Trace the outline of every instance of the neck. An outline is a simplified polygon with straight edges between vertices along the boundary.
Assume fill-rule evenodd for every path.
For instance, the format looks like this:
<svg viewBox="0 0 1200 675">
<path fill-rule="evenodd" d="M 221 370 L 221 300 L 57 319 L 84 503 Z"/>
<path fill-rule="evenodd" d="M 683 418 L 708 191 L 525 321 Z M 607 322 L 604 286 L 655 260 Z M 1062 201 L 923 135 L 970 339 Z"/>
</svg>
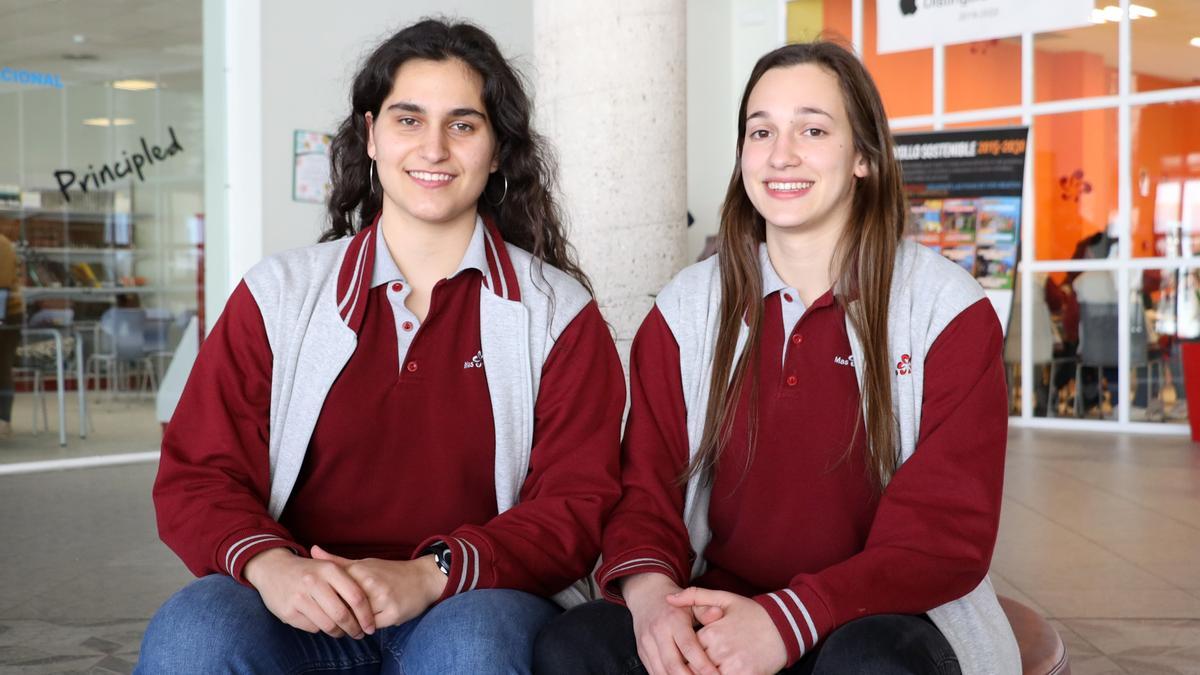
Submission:
<svg viewBox="0 0 1200 675">
<path fill-rule="evenodd" d="M 410 284 L 425 287 L 450 276 L 462 261 L 474 232 L 476 213 L 472 211 L 452 221 L 441 223 L 428 223 L 407 216 L 395 208 L 390 208 L 386 199 L 379 225 L 382 229 L 387 249 L 397 267 Z"/>
<path fill-rule="evenodd" d="M 783 281 L 797 290 L 803 302 L 808 305 L 825 293 L 833 285 L 834 279 L 832 267 L 833 256 L 844 226 L 826 226 L 815 229 L 781 228 L 768 223 L 766 229 L 766 241 L 769 258 L 776 272 Z"/>
</svg>

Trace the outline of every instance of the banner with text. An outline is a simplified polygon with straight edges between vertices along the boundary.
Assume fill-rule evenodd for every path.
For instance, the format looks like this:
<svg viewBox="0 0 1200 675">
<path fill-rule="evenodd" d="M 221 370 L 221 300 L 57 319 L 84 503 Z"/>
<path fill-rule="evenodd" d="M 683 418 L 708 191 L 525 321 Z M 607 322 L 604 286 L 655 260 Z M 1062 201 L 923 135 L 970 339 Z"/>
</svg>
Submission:
<svg viewBox="0 0 1200 675">
<path fill-rule="evenodd" d="M 1018 36 L 1027 31 L 1035 33 L 1069 29 L 1091 24 L 1093 0 L 946 0 L 878 0 L 876 5 L 877 19 L 877 53 L 885 53 L 931 47 L 937 44 L 951 44 Z"/>
<path fill-rule="evenodd" d="M 1025 157 L 1028 133 L 1028 127 L 1014 127 L 905 134 L 895 135 L 896 153 L 901 163 L 904 181 L 909 200 L 909 219 L 905 235 L 957 263 L 973 275 L 984 288 L 1006 330 L 1012 303 L 1016 269 L 1019 256 Z"/>
</svg>

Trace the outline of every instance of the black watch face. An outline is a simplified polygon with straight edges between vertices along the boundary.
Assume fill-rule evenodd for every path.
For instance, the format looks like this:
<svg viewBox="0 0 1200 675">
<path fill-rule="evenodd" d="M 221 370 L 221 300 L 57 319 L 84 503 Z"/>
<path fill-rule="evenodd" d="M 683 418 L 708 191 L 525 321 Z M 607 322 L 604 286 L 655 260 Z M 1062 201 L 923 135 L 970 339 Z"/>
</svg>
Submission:
<svg viewBox="0 0 1200 675">
<path fill-rule="evenodd" d="M 448 546 L 443 545 L 439 547 L 434 552 L 436 563 L 441 571 L 448 576 L 452 566 L 452 561 L 451 552 Z"/>
</svg>

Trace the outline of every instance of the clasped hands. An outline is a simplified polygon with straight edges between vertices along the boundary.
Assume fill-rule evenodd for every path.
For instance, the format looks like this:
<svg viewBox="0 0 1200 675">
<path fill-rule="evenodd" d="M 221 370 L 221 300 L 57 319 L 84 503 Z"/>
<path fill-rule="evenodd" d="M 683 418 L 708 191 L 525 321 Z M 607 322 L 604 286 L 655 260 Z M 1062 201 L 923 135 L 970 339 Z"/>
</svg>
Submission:
<svg viewBox="0 0 1200 675">
<path fill-rule="evenodd" d="M 632 614 L 639 656 L 650 675 L 744 675 L 774 674 L 786 666 L 786 649 L 768 613 L 754 600 L 737 594 L 694 587 L 682 589 L 663 574 L 647 573 L 627 578 L 623 586 L 623 595 Z"/>
<path fill-rule="evenodd" d="M 313 545 L 310 559 L 298 556 L 284 548 L 271 549 L 257 555 L 247 563 L 244 572 L 247 581 L 258 590 L 267 608 L 282 621 L 294 627 L 311 633 L 322 632 L 336 638 L 348 635 L 358 640 L 378 629 L 403 623 L 421 614 L 440 597 L 447 580 L 429 555 L 410 561 L 395 561 L 370 558 L 358 560 L 342 558 Z"/>
</svg>

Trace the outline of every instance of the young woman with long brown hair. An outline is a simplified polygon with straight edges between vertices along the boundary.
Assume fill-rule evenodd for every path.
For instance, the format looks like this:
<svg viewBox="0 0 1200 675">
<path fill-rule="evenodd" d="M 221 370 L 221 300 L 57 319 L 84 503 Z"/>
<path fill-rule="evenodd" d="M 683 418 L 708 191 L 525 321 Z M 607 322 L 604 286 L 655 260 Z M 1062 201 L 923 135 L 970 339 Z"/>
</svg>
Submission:
<svg viewBox="0 0 1200 675">
<path fill-rule="evenodd" d="M 169 599 L 146 629 L 139 673 L 297 672 L 528 673 L 534 638 L 545 621 L 590 594 L 585 578 L 599 553 L 601 520 L 619 496 L 618 454 L 625 385 L 613 341 L 567 244 L 552 192 L 554 174 L 543 142 L 530 126 L 530 107 L 522 83 L 488 34 L 470 24 L 426 20 L 399 31 L 373 50 L 353 82 L 350 111 L 332 144 L 333 184 L 325 243 L 267 258 L 246 275 L 202 349 L 165 438 L 154 494 L 161 537 L 200 578 Z"/>
<path fill-rule="evenodd" d="M 605 527 L 603 565 L 595 575 L 607 600 L 584 605 L 555 620 L 539 637 L 534 664 L 543 672 L 684 674 L 691 673 L 1019 673 L 1015 641 L 986 576 L 999 522 L 1007 417 L 1000 323 L 978 284 L 954 264 L 901 238 L 906 213 L 900 173 L 879 93 L 854 54 L 830 42 L 787 45 L 762 57 L 751 74 L 739 107 L 737 160 L 722 211 L 718 255 L 684 270 L 662 291 L 635 339 L 631 360 L 632 406 L 623 443 L 623 496 Z"/>
</svg>

